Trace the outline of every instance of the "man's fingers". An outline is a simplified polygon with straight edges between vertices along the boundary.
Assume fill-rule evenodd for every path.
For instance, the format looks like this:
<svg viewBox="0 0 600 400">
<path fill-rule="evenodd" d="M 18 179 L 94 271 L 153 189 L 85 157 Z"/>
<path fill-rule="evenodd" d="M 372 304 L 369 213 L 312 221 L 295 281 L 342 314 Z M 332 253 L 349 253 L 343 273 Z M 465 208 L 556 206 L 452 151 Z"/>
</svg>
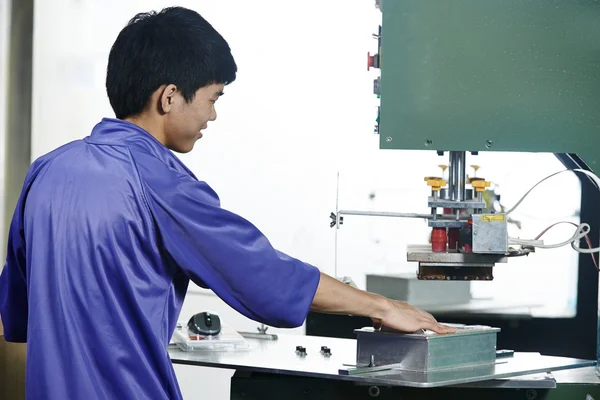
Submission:
<svg viewBox="0 0 600 400">
<path fill-rule="evenodd" d="M 445 333 L 447 333 L 451 334 L 456 333 L 456 328 L 440 324 L 437 324 L 444 329 L 445 329 Z"/>
<path fill-rule="evenodd" d="M 418 309 L 419 315 L 426 320 L 435 323 L 437 323 L 437 320 L 429 313 L 422 310 Z"/>
<path fill-rule="evenodd" d="M 444 334 L 455 333 L 457 329 L 440 324 L 428 321 L 424 321 L 423 326 L 427 329 L 435 332 L 439 334 Z"/>
<path fill-rule="evenodd" d="M 426 314 L 426 318 L 430 321 L 431 321 L 435 323 L 437 323 L 437 321 L 434 316 L 426 312 L 423 312 Z"/>
</svg>

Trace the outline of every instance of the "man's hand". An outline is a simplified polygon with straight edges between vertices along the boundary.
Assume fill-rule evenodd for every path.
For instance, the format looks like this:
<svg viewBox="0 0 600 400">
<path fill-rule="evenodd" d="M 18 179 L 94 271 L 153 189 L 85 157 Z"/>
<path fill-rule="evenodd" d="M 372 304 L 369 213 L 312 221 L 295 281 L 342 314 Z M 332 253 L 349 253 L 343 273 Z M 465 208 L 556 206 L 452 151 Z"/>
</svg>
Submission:
<svg viewBox="0 0 600 400">
<path fill-rule="evenodd" d="M 346 314 L 370 317 L 376 327 L 385 326 L 399 331 L 412 332 L 422 329 L 432 330 L 437 333 L 454 333 L 456 329 L 439 324 L 432 315 L 406 303 L 388 299 L 382 296 L 357 289 L 343 283 L 321 272 L 321 278 L 311 308 L 314 311 L 329 313 Z"/>
<path fill-rule="evenodd" d="M 403 332 L 414 332 L 420 329 L 425 329 L 433 331 L 440 334 L 450 333 L 454 333 L 456 329 L 439 324 L 432 315 L 405 302 L 386 299 L 389 302 L 388 311 L 384 313 L 382 318 L 372 318 L 375 328 L 380 328 L 382 325 Z"/>
</svg>

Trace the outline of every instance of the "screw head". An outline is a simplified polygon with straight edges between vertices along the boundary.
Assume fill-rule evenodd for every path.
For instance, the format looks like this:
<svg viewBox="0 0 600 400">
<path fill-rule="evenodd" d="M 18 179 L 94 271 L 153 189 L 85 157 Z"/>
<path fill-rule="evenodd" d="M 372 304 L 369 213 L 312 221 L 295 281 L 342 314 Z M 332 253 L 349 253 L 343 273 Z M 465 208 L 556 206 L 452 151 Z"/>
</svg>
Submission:
<svg viewBox="0 0 600 400">
<path fill-rule="evenodd" d="M 372 386 L 368 388 L 368 393 L 370 397 L 378 397 L 380 394 L 380 390 L 378 386 Z"/>
<path fill-rule="evenodd" d="M 392 141 L 392 137 L 388 136 L 387 138 L 386 136 L 386 142 L 391 142 Z"/>
<path fill-rule="evenodd" d="M 491 148 L 493 144 L 493 141 L 491 140 L 487 140 L 485 145 L 487 149 L 488 148 Z"/>
</svg>

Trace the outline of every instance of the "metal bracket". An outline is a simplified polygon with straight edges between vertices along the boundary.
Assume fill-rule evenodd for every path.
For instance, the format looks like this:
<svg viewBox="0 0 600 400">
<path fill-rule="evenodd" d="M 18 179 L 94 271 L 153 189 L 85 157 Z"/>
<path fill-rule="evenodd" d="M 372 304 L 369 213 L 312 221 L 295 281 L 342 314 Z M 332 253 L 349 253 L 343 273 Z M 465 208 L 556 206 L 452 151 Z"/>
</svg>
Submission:
<svg viewBox="0 0 600 400">
<path fill-rule="evenodd" d="M 337 214 L 333 212 L 331 212 L 330 216 L 329 216 L 331 220 L 330 224 L 330 228 L 332 228 L 337 225 L 338 218 Z M 343 221 L 344 217 L 340 215 L 339 220 L 339 225 L 343 225 Z"/>
</svg>

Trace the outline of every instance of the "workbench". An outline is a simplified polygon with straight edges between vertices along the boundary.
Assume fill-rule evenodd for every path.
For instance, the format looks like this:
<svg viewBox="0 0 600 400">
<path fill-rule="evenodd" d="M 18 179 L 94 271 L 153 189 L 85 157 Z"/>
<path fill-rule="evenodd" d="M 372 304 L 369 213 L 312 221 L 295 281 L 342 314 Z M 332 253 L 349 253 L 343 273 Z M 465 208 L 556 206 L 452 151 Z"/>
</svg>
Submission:
<svg viewBox="0 0 600 400">
<path fill-rule="evenodd" d="M 186 352 L 170 347 L 169 353 L 173 363 L 236 370 L 231 382 L 231 399 L 341 399 L 443 399 L 580 399 L 585 400 L 600 399 L 600 381 L 595 372 L 595 361 L 557 357 L 543 356 L 536 353 L 515 353 L 513 357 L 498 359 L 496 364 L 425 373 L 418 373 L 393 369 L 364 373 L 352 373 L 356 368 L 356 340 L 295 335 L 279 335 L 277 340 L 248 339 L 249 349 Z"/>
</svg>

